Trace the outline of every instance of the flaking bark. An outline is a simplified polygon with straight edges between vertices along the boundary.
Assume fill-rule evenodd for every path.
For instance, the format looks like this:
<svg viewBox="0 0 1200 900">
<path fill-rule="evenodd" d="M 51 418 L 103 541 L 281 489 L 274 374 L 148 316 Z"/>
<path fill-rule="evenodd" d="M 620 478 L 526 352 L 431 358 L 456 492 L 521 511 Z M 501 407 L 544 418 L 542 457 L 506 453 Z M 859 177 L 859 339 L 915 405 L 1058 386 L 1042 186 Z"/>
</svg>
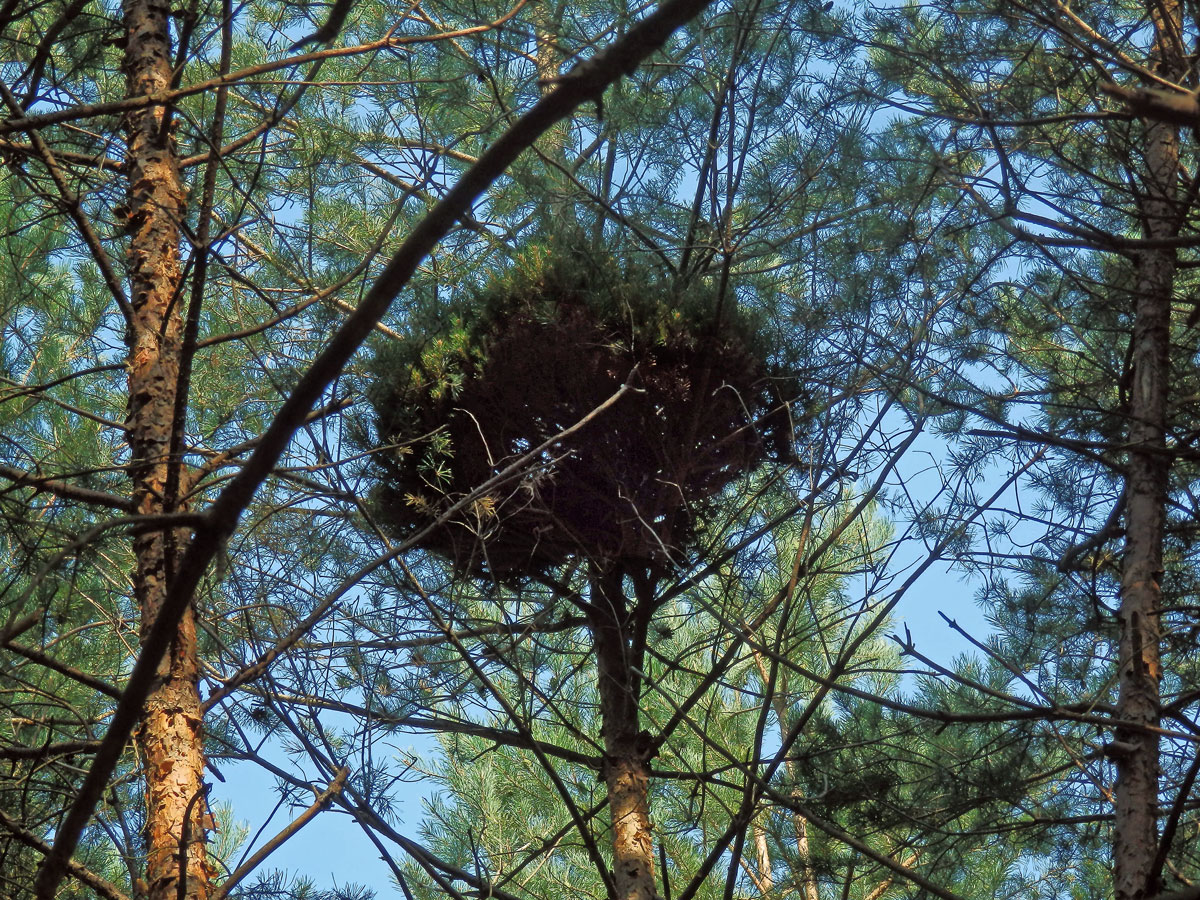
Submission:
<svg viewBox="0 0 1200 900">
<path fill-rule="evenodd" d="M 638 697 L 640 688 L 641 653 L 630 623 L 620 570 L 613 569 L 593 579 L 590 618 L 597 663 L 598 688 L 605 754 L 604 769 L 612 826 L 613 873 L 617 900 L 657 900 L 653 855 L 652 828 L 649 811 L 649 762 L 653 752 L 651 737 L 639 727 Z"/>
<path fill-rule="evenodd" d="M 1131 352 L 1132 366 L 1129 399 L 1129 442 L 1131 446 L 1126 479 L 1126 536 L 1119 609 L 1119 718 L 1135 726 L 1118 729 L 1116 737 L 1122 752 L 1115 755 L 1114 892 L 1115 900 L 1135 900 L 1158 893 L 1161 885 L 1150 883 L 1158 843 L 1159 737 L 1151 730 L 1159 725 L 1162 582 L 1166 506 L 1170 466 L 1165 439 L 1167 401 L 1170 388 L 1169 367 L 1171 299 L 1176 272 L 1176 255 L 1173 249 L 1146 249 L 1137 258 L 1135 310 Z M 1146 175 L 1140 208 L 1144 236 L 1150 239 L 1173 237 L 1176 231 L 1179 166 L 1178 125 L 1152 119 L 1144 123 Z M 1151 66 L 1170 80 L 1182 77 L 1184 67 L 1173 36 L 1180 34 L 1181 8 L 1178 0 L 1157 1 L 1148 6 L 1155 31 Z"/>
<path fill-rule="evenodd" d="M 153 106 L 131 111 L 125 120 L 128 159 L 128 271 L 132 318 L 127 333 L 129 471 L 135 508 L 142 515 L 168 512 L 169 467 L 182 462 L 168 458 L 175 398 L 179 378 L 182 325 L 180 230 L 186 206 L 169 108 Z M 189 608 L 178 625 L 171 647 L 160 663 L 136 733 L 146 782 L 146 882 L 149 900 L 203 900 L 211 894 L 211 875 L 204 844 L 207 812 L 203 790 L 204 761 L 194 612 Z M 126 27 L 125 71 L 129 98 L 168 90 L 172 75 L 167 6 L 153 0 L 126 0 L 123 7 Z M 173 572 L 174 547 L 185 538 L 154 529 L 135 536 L 134 586 L 144 640 L 160 610 Z"/>
</svg>

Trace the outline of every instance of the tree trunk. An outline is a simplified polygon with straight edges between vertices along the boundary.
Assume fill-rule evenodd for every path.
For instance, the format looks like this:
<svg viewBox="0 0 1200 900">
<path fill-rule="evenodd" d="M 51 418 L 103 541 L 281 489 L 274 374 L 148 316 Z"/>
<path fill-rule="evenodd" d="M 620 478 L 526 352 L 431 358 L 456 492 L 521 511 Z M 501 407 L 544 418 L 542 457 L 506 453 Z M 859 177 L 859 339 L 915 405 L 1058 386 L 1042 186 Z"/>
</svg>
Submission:
<svg viewBox="0 0 1200 900">
<path fill-rule="evenodd" d="M 161 514 L 174 504 L 168 496 L 171 461 L 169 451 L 180 365 L 182 314 L 180 240 L 185 203 L 170 112 L 160 105 L 133 110 L 126 116 L 129 229 L 128 262 L 132 320 L 127 332 L 129 404 L 127 426 L 133 499 L 140 514 Z M 211 894 L 211 874 L 205 851 L 206 804 L 203 792 L 203 752 L 194 612 L 189 611 L 182 621 L 147 702 L 136 738 L 145 768 L 147 807 L 146 837 L 147 847 L 146 883 L 150 900 L 202 900 Z M 169 90 L 172 74 L 167 5 L 153 0 L 125 0 L 126 45 L 124 64 L 128 97 L 138 97 Z M 135 565 L 134 588 L 144 637 L 152 626 L 172 577 L 174 536 L 160 530 L 143 532 L 134 538 Z"/>
<path fill-rule="evenodd" d="M 768 894 L 774 889 L 773 870 L 766 828 L 757 820 L 752 826 L 753 839 L 755 848 L 757 876 L 755 884 L 761 894 Z"/>
<path fill-rule="evenodd" d="M 612 825 L 613 873 L 617 900 L 653 900 L 657 898 L 649 806 L 649 762 L 652 752 L 650 736 L 639 729 L 638 697 L 640 686 L 641 653 L 632 637 L 620 570 L 615 568 L 592 578 L 590 619 L 597 662 L 598 688 L 605 753 L 604 768 Z"/>
<path fill-rule="evenodd" d="M 820 900 L 815 874 L 812 869 L 806 819 L 799 813 L 793 810 L 791 816 L 796 843 L 797 879 L 802 886 L 802 895 L 805 900 Z M 784 698 L 786 689 L 781 689 L 773 699 L 776 712 L 781 740 L 785 740 L 791 729 L 791 717 L 788 712 Z M 787 758 L 784 763 L 791 786 L 798 784 L 797 768 L 794 760 Z M 786 679 L 781 678 L 781 687 L 786 684 Z"/>
<path fill-rule="evenodd" d="M 1177 257 L 1172 249 L 1148 248 L 1138 256 L 1129 402 L 1129 459 L 1126 480 L 1126 531 L 1119 613 L 1119 718 L 1136 726 L 1118 729 L 1113 754 L 1116 764 L 1114 847 L 1114 895 L 1117 900 L 1135 900 L 1158 892 L 1158 885 L 1149 884 L 1158 841 L 1159 737 L 1148 729 L 1159 725 L 1159 706 L 1163 547 L 1170 462 L 1166 454 L 1165 432 L 1168 391 L 1171 304 Z M 1140 205 L 1144 237 L 1154 239 L 1175 236 L 1178 211 L 1176 205 L 1179 159 L 1178 126 L 1151 121 L 1144 123 L 1146 174 Z M 1183 76 L 1182 56 L 1176 41 L 1181 29 L 1179 0 L 1157 1 L 1149 6 L 1155 32 L 1152 65 L 1158 73 L 1173 80 Z"/>
</svg>

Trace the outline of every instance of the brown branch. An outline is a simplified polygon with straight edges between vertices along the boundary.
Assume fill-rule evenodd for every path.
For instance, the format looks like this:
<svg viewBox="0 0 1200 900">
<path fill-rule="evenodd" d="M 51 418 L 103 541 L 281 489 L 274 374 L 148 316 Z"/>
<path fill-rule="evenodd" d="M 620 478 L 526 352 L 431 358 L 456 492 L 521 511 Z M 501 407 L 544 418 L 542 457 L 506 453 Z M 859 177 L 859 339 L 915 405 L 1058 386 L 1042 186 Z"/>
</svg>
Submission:
<svg viewBox="0 0 1200 900">
<path fill-rule="evenodd" d="M 516 895 L 503 891 L 479 874 L 460 868 L 430 852 L 420 844 L 401 834 L 384 821 L 352 787 L 348 786 L 346 792 L 351 797 L 349 802 L 344 796 L 337 799 L 339 804 L 346 808 L 364 828 L 369 828 L 379 833 L 400 847 L 412 857 L 416 863 L 430 875 L 438 886 L 449 896 L 453 896 L 446 879 L 463 881 L 475 890 L 474 896 L 490 898 L 497 900 L 521 900 Z"/>
<path fill-rule="evenodd" d="M 1132 114 L 1144 118 L 1177 125 L 1194 127 L 1200 125 L 1200 99 L 1195 91 L 1171 91 L 1154 88 L 1132 88 L 1113 82 L 1102 82 L 1099 87 L 1102 92 L 1122 102 Z"/>
<path fill-rule="evenodd" d="M 206 457 L 204 465 L 197 468 L 192 474 L 198 485 L 201 478 L 225 466 L 233 464 L 236 457 L 254 449 L 264 438 L 261 436 L 253 438 L 218 452 L 210 449 L 192 446 L 188 448 L 188 453 L 195 453 Z M 355 403 L 352 399 L 343 397 L 334 400 L 310 412 L 305 418 L 302 424 L 309 424 L 339 412 Z M 212 487 L 211 483 L 207 483 L 205 487 Z"/>
<path fill-rule="evenodd" d="M 0 393 L 0 402 L 8 402 L 20 397 L 44 393 L 54 387 L 75 379 L 95 374 L 118 371 L 124 368 L 124 363 L 110 363 L 72 371 L 67 374 L 51 380 L 33 385 L 28 385 L 0 376 L 0 384 L 11 385 L 13 389 Z"/>
<path fill-rule="evenodd" d="M 301 814 L 286 826 L 232 873 L 213 894 L 212 900 L 223 900 L 233 888 L 284 843 L 296 834 L 318 814 L 329 806 L 333 800 L 342 790 L 350 771 L 348 767 L 342 767 L 324 790 L 317 794 L 312 804 Z"/>
<path fill-rule="evenodd" d="M 418 192 L 413 186 L 410 191 L 396 201 L 394 210 L 379 232 L 375 242 L 351 271 L 330 285 L 314 292 L 311 296 L 282 310 L 277 310 L 274 317 L 240 330 L 207 337 L 198 341 L 197 349 L 247 337 L 260 333 L 299 314 L 313 305 L 327 299 L 344 312 L 353 313 L 354 307 L 337 297 L 338 293 L 370 268 L 391 233 L 392 227 L 399 218 L 408 199 Z M 262 257 L 267 256 L 267 252 L 239 233 L 236 238 L 240 244 Z M 390 337 L 398 340 L 401 335 L 382 323 L 376 323 L 375 328 Z M 230 268 L 230 273 L 236 280 L 243 280 Z"/>
<path fill-rule="evenodd" d="M 1192 885 L 1179 890 L 1165 893 L 1161 893 L 1151 897 L 1147 900 L 1200 900 L 1200 885 Z"/>
<path fill-rule="evenodd" d="M 433 854 L 418 843 L 398 833 L 375 813 L 367 800 L 355 791 L 352 784 L 347 784 L 342 793 L 333 798 L 335 803 L 352 816 L 382 851 L 374 835 L 376 831 L 395 843 L 412 856 L 419 865 L 440 885 L 444 884 L 443 872 L 454 880 L 461 880 L 478 890 L 477 896 L 494 898 L 498 900 L 520 900 L 516 896 L 503 891 L 500 886 L 511 878 L 521 867 L 509 872 L 497 885 L 485 880 L 478 875 L 459 868 Z M 302 789 L 312 787 L 292 773 L 251 751 L 234 748 L 226 743 L 227 747 L 236 752 L 227 757 L 254 762 L 283 782 Z M 590 820 L 607 805 L 606 799 L 589 811 L 586 817 Z M 561 829 L 551 840 L 543 843 L 543 848 L 549 848 L 566 833 Z M 322 755 L 314 753 L 312 757 L 325 767 L 331 765 Z M 302 732 L 298 737 L 312 749 Z"/>
<path fill-rule="evenodd" d="M 203 515 L 191 513 L 162 513 L 116 517 L 95 525 L 83 532 L 69 543 L 44 565 L 31 581 L 18 600 L 18 609 L 31 599 L 41 583 L 68 558 L 94 541 L 104 532 L 118 528 L 128 528 L 135 533 L 159 529 L 163 530 L 174 527 L 188 527 L 201 528 L 207 521 Z"/>
<path fill-rule="evenodd" d="M 118 700 L 122 694 L 118 689 L 101 679 L 59 661 L 42 651 L 14 643 L 11 639 L 0 639 L 0 646 L 11 652 L 43 667 L 59 673 L 70 679 Z"/>
<path fill-rule="evenodd" d="M 46 610 L 42 608 L 35 609 L 23 616 L 18 616 L 19 606 L 0 632 L 0 644 L 6 644 L 37 624 L 45 614 Z"/>
<path fill-rule="evenodd" d="M 80 119 L 119 114 L 156 106 L 172 106 L 182 99 L 219 88 L 234 85 L 261 75 L 311 62 L 322 62 L 327 59 L 363 55 L 410 45 L 436 42 L 488 31 L 509 20 L 525 2 L 521 0 L 515 8 L 495 22 L 456 31 L 419 35 L 388 35 L 378 40 L 351 47 L 320 50 L 248 67 L 181 88 L 159 91 L 119 100 L 80 105 L 48 113 L 29 115 L 17 108 L 18 117 L 0 121 L 0 134 L 27 132 L 31 134 L 50 126 Z M 628 49 L 633 43 L 623 38 L 612 45 Z M 188 158 L 189 164 L 212 155 L 212 150 L 198 157 Z M 661 10 L 674 11 L 675 3 L 663 3 Z M 699 9 L 708 4 L 694 1 L 687 7 Z M 616 72 L 604 85 L 630 70 Z M 675 27 L 692 17 L 687 16 L 676 23 Z M 647 53 L 657 48 L 663 41 L 658 41 Z M 574 69 L 595 61 L 595 57 Z M 651 20 L 651 15 L 642 24 Z"/>
<path fill-rule="evenodd" d="M 99 740 L 78 740 L 40 746 L 22 746 L 0 747 L 0 759 L 9 760 L 41 760 L 53 756 L 67 756 L 79 753 L 92 753 L 99 745 Z"/>
<path fill-rule="evenodd" d="M 33 146 L 49 173 L 60 195 L 60 199 L 67 212 L 76 225 L 93 259 L 100 271 L 104 282 L 128 323 L 132 320 L 133 312 L 111 260 L 100 239 L 83 209 L 80 198 L 70 187 L 52 151 L 36 129 L 29 132 Z M 8 107 L 18 113 L 23 112 L 15 97 L 4 83 L 0 81 L 0 96 Z"/>
<path fill-rule="evenodd" d="M 346 591 L 339 589 L 328 595 L 309 616 L 281 638 L 255 661 L 228 678 L 209 697 L 202 707 L 206 712 L 241 686 L 258 678 L 266 671 L 270 664 L 307 634 Z M 455 640 L 463 640 L 494 635 L 509 635 L 521 638 L 531 635 L 551 634 L 584 626 L 587 620 L 582 617 L 568 617 L 559 621 L 545 624 L 519 623 L 465 629 L 452 634 Z M 323 650 L 352 645 L 361 649 L 403 650 L 443 645 L 446 641 L 445 636 L 430 636 L 421 638 L 322 643 Z"/>
<path fill-rule="evenodd" d="M 16 485 L 28 487 L 87 504 L 109 508 L 132 514 L 137 511 L 133 502 L 129 499 L 101 491 L 78 486 L 57 478 L 45 477 L 0 463 L 0 477 L 7 479 Z"/>
<path fill-rule="evenodd" d="M 66 862 L 66 870 L 68 874 L 90 888 L 106 900 L 131 900 L 128 896 L 121 892 L 118 888 L 80 864 L 70 860 Z M 25 830 L 15 821 L 0 809 L 0 825 L 18 841 L 48 856 L 52 850 L 51 846 L 32 833 Z"/>
<path fill-rule="evenodd" d="M 519 621 L 508 624 L 498 624 L 468 628 L 452 633 L 455 640 L 465 640 L 488 636 L 510 636 L 519 640 L 534 635 L 543 635 L 581 628 L 587 625 L 587 618 L 580 616 L 569 616 L 552 622 L 541 623 L 528 621 Z M 446 639 L 443 635 L 391 640 L 382 639 L 348 642 L 332 642 L 321 644 L 322 648 L 334 648 L 351 645 L 364 649 L 400 650 L 443 645 Z"/>
<path fill-rule="evenodd" d="M 526 729 L 515 731 L 465 721 L 458 721 L 438 716 L 408 715 L 397 716 L 355 704 L 313 696 L 286 694 L 276 691 L 250 689 L 251 693 L 279 703 L 333 711 L 355 716 L 364 721 L 395 727 L 408 728 L 415 732 L 456 734 L 483 739 L 498 745 L 530 750 L 539 756 L 543 754 L 595 770 L 600 768 L 601 758 L 537 739 Z"/>
<path fill-rule="evenodd" d="M 661 47 L 674 31 L 704 10 L 711 0 L 667 0 L 615 42 L 579 64 L 499 138 L 412 231 L 355 311 L 342 325 L 284 403 L 246 465 L 215 500 L 180 563 L 178 572 L 145 641 L 97 756 L 57 834 L 56 843 L 37 874 L 34 893 L 39 900 L 51 900 L 86 825 L 116 765 L 151 688 L 158 667 L 208 565 L 232 535 L 240 517 L 278 461 L 310 410 L 338 375 L 416 271 L 418 266 L 496 179 L 549 128 L 572 113 L 582 103 L 599 100 L 606 88 Z M 12 130 L 13 122 L 0 125 L 0 130 Z"/>
<path fill-rule="evenodd" d="M 59 161 L 91 169 L 100 169 L 118 172 L 125 171 L 123 162 L 101 155 L 90 156 L 86 154 L 58 149 L 55 154 Z M 31 144 L 6 140 L 0 140 L 0 151 L 25 156 L 38 156 L 37 148 Z"/>
</svg>

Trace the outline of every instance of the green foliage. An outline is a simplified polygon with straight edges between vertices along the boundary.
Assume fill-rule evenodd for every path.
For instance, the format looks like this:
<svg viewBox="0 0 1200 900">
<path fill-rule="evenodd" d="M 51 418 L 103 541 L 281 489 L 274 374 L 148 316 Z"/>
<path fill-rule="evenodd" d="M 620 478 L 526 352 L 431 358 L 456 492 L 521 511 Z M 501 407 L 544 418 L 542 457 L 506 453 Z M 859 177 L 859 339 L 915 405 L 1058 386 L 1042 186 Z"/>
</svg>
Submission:
<svg viewBox="0 0 1200 900">
<path fill-rule="evenodd" d="M 1053 786 L 1053 769 L 1066 761 L 1053 737 L 1034 724 L 1005 721 L 1006 705 L 931 678 L 906 693 L 897 645 L 869 631 L 881 624 L 854 599 L 853 582 L 875 570 L 892 533 L 868 512 L 858 539 L 834 545 L 752 635 L 738 632 L 787 590 L 804 527 L 796 521 L 778 526 L 758 546 L 745 548 L 712 576 L 658 607 L 640 712 L 651 735 L 671 721 L 684 703 L 693 703 L 677 729 L 665 735 L 654 763 L 650 805 L 673 889 L 682 891 L 714 848 L 746 796 L 757 797 L 740 827 L 746 840 L 742 864 L 722 862 L 696 885 L 695 896 L 718 899 L 731 879 L 738 897 L 783 897 L 812 888 L 821 896 L 877 897 L 892 884 L 890 871 L 825 832 L 830 825 L 850 834 L 877 853 L 927 873 L 963 897 L 989 897 L 1026 883 L 1021 872 L 1053 863 L 1073 832 L 1032 822 L 1071 813 L 1077 800 Z M 592 767 L 567 754 L 596 756 L 600 747 L 598 702 L 589 635 L 575 629 L 536 634 L 554 615 L 526 617 L 528 637 L 501 644 L 482 637 L 464 648 L 482 661 L 482 677 L 459 664 L 460 687 L 450 696 L 432 689 L 427 696 L 442 717 L 493 728 L 495 736 L 442 735 L 434 769 L 439 790 L 428 803 L 422 836 L 438 855 L 520 897 L 606 896 L 583 845 L 583 831 L 605 853 L 604 786 Z M 485 599 L 462 595 L 458 615 L 476 627 L 499 622 L 534 599 L 528 587 L 516 597 L 504 589 Z M 1013 680 L 1005 670 L 964 661 L 957 673 L 1003 691 Z M 818 685 L 838 664 L 829 651 L 865 637 L 830 694 Z M 848 497 L 813 518 L 811 535 L 834 527 L 851 503 Z M 439 897 L 439 889 L 412 864 L 410 885 L 420 897 Z M 518 731 L 498 711 L 500 698 L 523 714 Z M 565 806 L 564 789 L 584 820 L 582 828 Z M 527 733 L 543 751 L 537 755 L 516 735 Z M 922 719 L 908 709 L 941 712 Z M 957 721 L 972 714 L 992 722 Z M 705 683 L 716 666 L 719 679 Z"/>
<path fill-rule="evenodd" d="M 793 435 L 786 402 L 797 392 L 798 371 L 784 364 L 786 349 L 772 346 L 753 316 L 701 287 L 682 289 L 648 271 L 585 248 L 553 245 L 532 247 L 477 295 L 460 299 L 450 311 L 435 310 L 425 332 L 379 348 L 370 368 L 374 379 L 367 391 L 375 416 L 378 516 L 401 538 L 417 532 L 480 485 L 506 473 L 451 521 L 421 539 L 423 545 L 447 554 L 464 569 L 499 576 L 536 570 L 578 554 L 595 560 L 638 559 L 660 566 L 676 564 L 686 551 L 696 522 L 728 483 L 766 459 L 787 460 Z M 557 439 L 621 392 L 622 397 L 579 431 Z M 524 469 L 505 473 L 519 459 Z"/>
<path fill-rule="evenodd" d="M 913 867 L 964 897 L 1098 897 L 1107 893 L 1109 757 L 1121 536 L 1119 523 L 1136 251 L 1110 249 L 1138 236 L 1139 123 L 1104 100 L 1102 80 L 1136 72 L 1082 31 L 1060 31 L 1067 6 L 932 1 L 866 8 L 803 2 L 718 3 L 674 37 L 667 52 L 539 140 L 428 259 L 382 324 L 375 349 L 331 389 L 260 492 L 198 598 L 209 754 L 217 766 L 262 764 L 289 805 L 304 807 L 340 764 L 352 768 L 344 801 L 385 848 L 407 807 L 410 750 L 396 742 L 436 735 L 427 845 L 456 866 L 527 897 L 604 896 L 588 838 L 606 853 L 593 644 L 580 614 L 588 592 L 582 561 L 630 560 L 655 578 L 640 710 L 653 731 L 694 700 L 655 758 L 651 808 L 674 888 L 718 853 L 696 896 L 886 898 L 918 891 L 876 857 Z M 327 6 L 259 0 L 235 7 L 224 132 L 213 132 L 217 91 L 190 89 L 218 75 L 224 11 L 206 0 L 174 12 L 179 95 L 171 102 L 189 197 L 181 308 L 190 304 L 202 253 L 209 259 L 185 427 L 185 464 L 201 478 L 189 501 L 200 512 L 243 464 L 288 393 L 423 213 L 541 93 L 539 48 L 563 71 L 644 14 L 614 3 L 355 2 L 333 55 L 265 70 L 327 15 Z M 127 527 L 93 528 L 125 512 L 55 494 L 42 479 L 126 496 L 122 316 L 78 230 L 73 196 L 122 279 L 125 177 L 120 119 L 122 26 L 117 6 L 16 0 L 2 30 L 3 76 L 26 111 L 78 114 L 38 129 L 70 186 L 65 196 L 25 130 L 5 132 L 0 186 L 0 463 L 29 475 L 0 480 L 0 624 L 37 614 L 0 664 L 0 811 L 50 838 L 111 715 L 114 697 L 79 675 L 120 686 L 138 644 Z M 1196 363 L 1194 214 L 1181 206 L 1169 413 L 1173 462 L 1166 569 L 1164 724 L 1194 732 L 1197 659 Z M 995 634 L 974 659 L 940 669 L 883 640 L 882 609 L 909 590 L 909 573 L 938 555 L 975 574 Z M 129 755 L 78 858 L 129 892 L 140 863 L 141 786 Z M 1194 813 L 1185 794 L 1193 744 L 1171 737 L 1163 754 L 1164 819 L 1177 798 L 1180 829 L 1170 863 L 1195 880 Z M 1145 55 L 1142 5 L 1071 3 L 1069 10 L 1136 61 Z M 238 889 L 244 898 L 357 897 L 367 889 L 324 890 L 305 878 L 271 872 Z M 23 897 L 39 854 L 0 828 L 0 895 Z M 485 491 L 477 488 L 628 386 L 613 408 Z M 379 560 L 469 496 L 472 501 L 420 539 L 424 552 Z M 1023 472 L 993 511 L 979 512 L 997 477 Z M 213 854 L 230 859 L 241 831 L 225 826 Z M 201 189 L 214 145 L 215 202 L 205 209 Z M 414 891 L 433 898 L 442 889 L 411 865 Z M 189 243 L 207 220 L 217 238 L 209 249 Z M 752 635 L 746 623 L 779 600 Z"/>
</svg>

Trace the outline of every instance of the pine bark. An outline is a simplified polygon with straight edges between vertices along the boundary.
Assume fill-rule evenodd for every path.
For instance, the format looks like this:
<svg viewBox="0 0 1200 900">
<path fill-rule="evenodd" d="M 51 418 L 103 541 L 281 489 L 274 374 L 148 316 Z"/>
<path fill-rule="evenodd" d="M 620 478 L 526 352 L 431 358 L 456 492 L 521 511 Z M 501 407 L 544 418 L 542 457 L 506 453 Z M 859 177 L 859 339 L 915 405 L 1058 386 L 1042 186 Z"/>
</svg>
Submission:
<svg viewBox="0 0 1200 900">
<path fill-rule="evenodd" d="M 649 810 L 649 764 L 653 748 L 650 736 L 639 728 L 639 705 L 641 653 L 630 623 L 620 570 L 613 570 L 593 579 L 590 618 L 597 663 L 598 689 L 604 745 L 604 775 L 607 787 L 612 829 L 613 878 L 616 891 L 615 900 L 657 900 L 653 855 L 652 827 Z"/>
<path fill-rule="evenodd" d="M 1166 451 L 1166 418 L 1170 380 L 1169 359 L 1171 303 L 1176 271 L 1175 250 L 1152 247 L 1142 250 L 1136 262 L 1136 298 L 1132 340 L 1128 438 L 1131 449 L 1126 478 L 1126 530 L 1119 609 L 1119 718 L 1130 725 L 1117 730 L 1113 755 L 1116 765 L 1114 843 L 1114 895 L 1117 900 L 1136 900 L 1159 892 L 1159 885 L 1150 883 L 1158 844 L 1159 738 L 1153 731 L 1159 724 L 1163 550 L 1170 461 Z M 1161 121 L 1146 121 L 1144 127 L 1146 169 L 1140 205 L 1144 237 L 1154 240 L 1175 236 L 1178 218 L 1179 138 L 1177 125 Z M 1183 75 L 1183 61 L 1177 41 L 1182 29 L 1179 0 L 1158 0 L 1149 6 L 1155 34 L 1151 63 L 1157 73 L 1175 80 Z"/>
<path fill-rule="evenodd" d="M 185 200 L 171 114 L 166 106 L 150 106 L 129 112 L 124 122 L 127 141 L 128 271 L 131 320 L 126 336 L 129 404 L 126 422 L 132 497 L 138 513 L 150 515 L 174 511 L 174 499 L 169 497 L 171 460 L 169 451 L 180 368 L 183 316 L 180 242 Z M 205 849 L 207 811 L 203 790 L 203 755 L 195 617 L 190 609 L 179 624 L 172 646 L 160 665 L 136 735 L 146 783 L 146 887 L 149 900 L 203 900 L 210 895 L 212 875 Z M 155 0 L 124 0 L 126 43 L 124 63 L 128 97 L 139 97 L 169 90 L 172 75 L 169 6 Z M 177 537 L 159 529 L 135 535 L 133 583 L 144 639 L 161 608 L 172 573 Z"/>
</svg>

